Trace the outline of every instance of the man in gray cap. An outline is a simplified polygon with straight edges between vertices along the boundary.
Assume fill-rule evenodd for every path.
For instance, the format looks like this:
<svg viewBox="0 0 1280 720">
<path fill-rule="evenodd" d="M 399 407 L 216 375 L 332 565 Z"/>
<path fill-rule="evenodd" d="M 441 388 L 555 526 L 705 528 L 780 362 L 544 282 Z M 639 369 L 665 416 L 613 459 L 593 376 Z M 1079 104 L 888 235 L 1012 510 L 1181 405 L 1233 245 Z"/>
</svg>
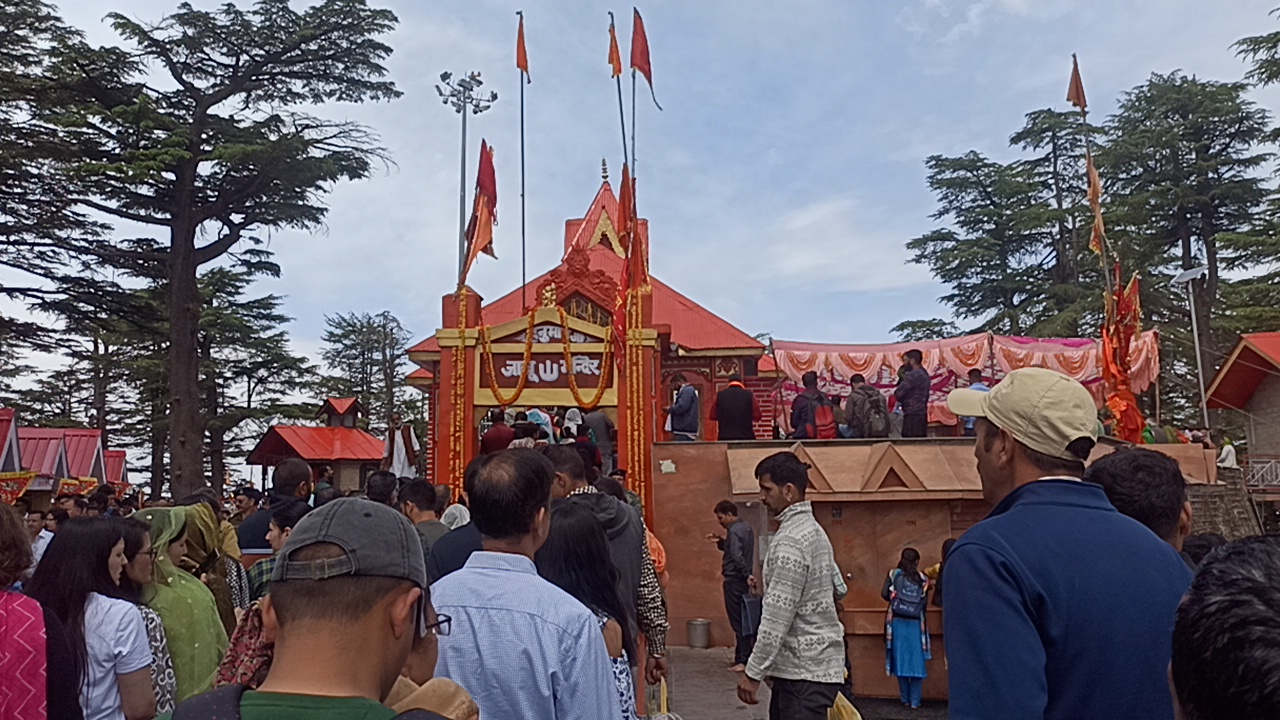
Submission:
<svg viewBox="0 0 1280 720">
<path fill-rule="evenodd" d="M 1093 396 L 1075 380 L 1049 369 L 1029 368 L 1011 372 L 989 392 L 964 389 L 951 392 L 947 404 L 957 416 L 977 418 L 975 453 L 985 499 L 995 507 L 985 520 L 965 532 L 945 559 L 946 596 L 945 633 L 949 675 L 950 718 L 957 720 L 1118 718 L 1172 720 L 1173 710 L 1167 683 L 1175 609 L 1191 581 L 1191 573 L 1174 549 L 1136 521 L 1117 512 L 1100 486 L 1080 480 L 1096 440 L 1097 420 Z"/>
<path fill-rule="evenodd" d="M 418 682 L 428 679 L 437 654 L 436 635 L 448 635 L 451 619 L 435 613 L 430 601 L 421 544 L 413 526 L 401 514 L 386 506 L 357 499 L 337 499 L 310 513 L 296 525 L 282 549 L 271 577 L 271 591 L 262 604 L 263 626 L 275 642 L 272 666 L 258 691 L 245 691 L 242 686 L 226 686 L 187 701 L 178 707 L 174 718 L 242 718 L 246 720 L 300 720 L 319 717 L 358 717 L 367 720 L 391 720 L 397 713 L 382 705 L 412 653 Z M 423 711 L 413 717 L 424 720 L 441 716 Z"/>
</svg>

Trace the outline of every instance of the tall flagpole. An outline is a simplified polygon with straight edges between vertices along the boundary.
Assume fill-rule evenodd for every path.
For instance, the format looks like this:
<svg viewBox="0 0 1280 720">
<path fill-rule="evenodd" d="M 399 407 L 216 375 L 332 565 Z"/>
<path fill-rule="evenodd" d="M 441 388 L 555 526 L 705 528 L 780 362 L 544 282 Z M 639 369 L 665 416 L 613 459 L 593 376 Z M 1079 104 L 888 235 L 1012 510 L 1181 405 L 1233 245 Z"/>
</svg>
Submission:
<svg viewBox="0 0 1280 720">
<path fill-rule="evenodd" d="M 631 156 L 632 162 L 631 166 L 632 188 L 633 196 L 635 193 L 635 186 L 637 174 L 636 168 L 638 164 L 636 154 L 635 132 L 636 128 L 636 69 L 632 67 L 631 72 L 632 76 L 631 99 Z"/>
<path fill-rule="evenodd" d="M 624 152 L 624 164 L 629 162 L 625 116 L 620 74 L 614 76 L 617 92 L 621 130 L 622 134 L 622 148 Z M 613 11 L 609 11 L 612 41 L 616 42 L 616 28 Z"/>
<path fill-rule="evenodd" d="M 526 209 L 525 182 L 525 70 L 518 68 L 520 92 L 520 131 L 521 223 L 521 284 L 522 310 L 528 311 L 527 293 Z M 523 17 L 522 10 L 515 13 L 521 18 L 520 22 L 522 27 Z"/>
</svg>

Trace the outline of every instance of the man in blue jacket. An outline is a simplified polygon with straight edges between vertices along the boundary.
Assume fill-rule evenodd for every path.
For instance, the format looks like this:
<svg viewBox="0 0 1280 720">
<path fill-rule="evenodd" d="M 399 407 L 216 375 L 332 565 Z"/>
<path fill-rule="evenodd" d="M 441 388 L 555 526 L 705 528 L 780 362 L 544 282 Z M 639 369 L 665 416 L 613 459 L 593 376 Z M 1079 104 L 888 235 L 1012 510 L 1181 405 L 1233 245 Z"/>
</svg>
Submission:
<svg viewBox="0 0 1280 720">
<path fill-rule="evenodd" d="M 669 429 L 675 441 L 694 441 L 698 440 L 700 410 L 697 392 L 682 373 L 677 373 L 672 377 L 671 386 L 675 393 L 675 402 L 664 410 L 669 416 L 670 425 Z"/>
<path fill-rule="evenodd" d="M 1173 623 L 1178 602 L 1190 585 L 1192 574 L 1174 550 L 1140 523 L 1117 512 L 1099 486 L 1082 482 L 1085 463 L 1096 441 L 1096 410 L 1092 397 L 1081 384 L 1052 370 L 1031 368 L 1014 371 L 988 393 L 966 389 L 952 392 L 947 402 L 956 415 L 977 417 L 975 454 L 986 500 L 995 506 L 987 518 L 964 534 L 946 558 L 947 602 L 945 621 L 951 720 L 1082 720 L 1088 718 L 1124 718 L 1128 720 L 1172 720 L 1173 712 L 1167 681 Z"/>
</svg>

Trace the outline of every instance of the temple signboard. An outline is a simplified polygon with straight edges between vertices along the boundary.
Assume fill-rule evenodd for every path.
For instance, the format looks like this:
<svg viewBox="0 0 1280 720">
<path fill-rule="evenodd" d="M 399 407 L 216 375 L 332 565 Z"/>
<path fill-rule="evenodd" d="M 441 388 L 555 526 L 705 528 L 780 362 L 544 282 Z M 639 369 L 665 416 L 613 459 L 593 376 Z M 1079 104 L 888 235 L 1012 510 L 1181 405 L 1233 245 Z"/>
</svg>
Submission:
<svg viewBox="0 0 1280 720">
<path fill-rule="evenodd" d="M 569 389 L 569 368 L 562 353 L 535 353 L 531 356 L 526 387 L 532 389 Z M 600 354 L 570 354 L 575 382 L 579 388 L 598 388 L 604 370 Z M 496 374 L 496 385 L 503 390 L 518 387 L 523 367 L 523 353 L 494 353 L 493 358 L 493 368 Z M 487 364 L 481 364 L 481 388 L 489 384 L 489 369 Z"/>
</svg>

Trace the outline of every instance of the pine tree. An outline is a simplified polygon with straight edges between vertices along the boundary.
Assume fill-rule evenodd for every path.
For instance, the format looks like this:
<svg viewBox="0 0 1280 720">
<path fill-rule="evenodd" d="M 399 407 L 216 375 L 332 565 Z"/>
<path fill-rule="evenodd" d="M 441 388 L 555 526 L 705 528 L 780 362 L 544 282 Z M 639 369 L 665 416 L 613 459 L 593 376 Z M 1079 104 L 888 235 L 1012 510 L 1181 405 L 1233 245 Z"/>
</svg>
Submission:
<svg viewBox="0 0 1280 720">
<path fill-rule="evenodd" d="M 391 313 L 385 311 L 374 315 L 367 313 L 348 313 L 325 317 L 327 328 L 321 336 L 325 346 L 321 354 L 329 373 L 321 380 L 320 387 L 328 395 L 358 397 L 365 406 L 370 424 L 376 427 L 389 424 L 390 414 L 410 392 L 403 382 L 408 370 L 406 351 L 411 335 Z"/>
</svg>

